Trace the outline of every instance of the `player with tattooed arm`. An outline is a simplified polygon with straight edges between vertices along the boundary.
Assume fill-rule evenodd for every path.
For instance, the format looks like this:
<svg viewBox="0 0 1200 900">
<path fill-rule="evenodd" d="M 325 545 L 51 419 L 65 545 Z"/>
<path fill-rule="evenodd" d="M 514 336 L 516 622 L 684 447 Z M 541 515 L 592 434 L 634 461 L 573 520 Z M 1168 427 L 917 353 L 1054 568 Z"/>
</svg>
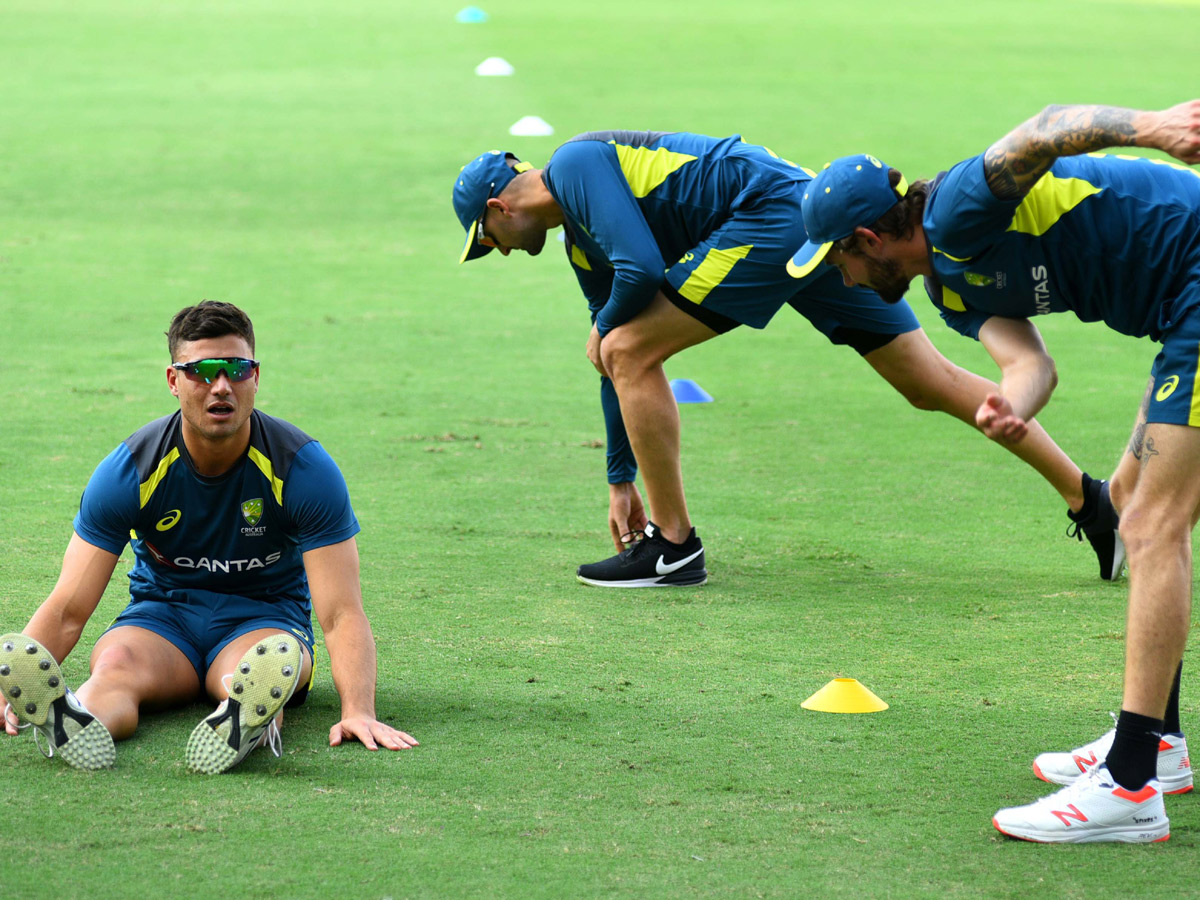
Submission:
<svg viewBox="0 0 1200 900">
<path fill-rule="evenodd" d="M 1200 509 L 1200 172 L 1164 159 L 1096 152 L 1113 146 L 1159 149 L 1186 163 L 1200 163 L 1200 99 L 1159 112 L 1099 106 L 1052 106 L 1015 129 L 983 152 L 905 190 L 901 173 L 864 154 L 837 160 L 814 180 L 801 207 L 809 237 L 788 267 L 798 277 L 827 265 L 839 268 L 846 284 L 872 287 L 886 300 L 898 302 L 915 276 L 923 276 L 931 299 L 949 326 L 980 341 L 1001 368 L 1001 384 L 978 408 L 975 421 L 985 434 L 1005 446 L 1019 446 L 1029 435 L 1028 424 L 1049 399 L 1058 379 L 1055 366 L 1032 320 L 1039 315 L 1068 311 L 1084 321 L 1102 321 L 1115 331 L 1161 343 L 1130 447 L 1111 483 L 1130 571 L 1123 701 L 1115 730 L 1069 754 L 1042 754 L 1034 764 L 1037 775 L 1068 787 L 1029 806 L 1000 810 L 992 821 L 999 830 L 1014 837 L 1044 842 L 1161 841 L 1170 835 L 1162 794 L 1190 791 L 1193 777 L 1178 719 L 1179 674 L 1190 621 L 1192 566 L 1191 533 Z"/>
</svg>

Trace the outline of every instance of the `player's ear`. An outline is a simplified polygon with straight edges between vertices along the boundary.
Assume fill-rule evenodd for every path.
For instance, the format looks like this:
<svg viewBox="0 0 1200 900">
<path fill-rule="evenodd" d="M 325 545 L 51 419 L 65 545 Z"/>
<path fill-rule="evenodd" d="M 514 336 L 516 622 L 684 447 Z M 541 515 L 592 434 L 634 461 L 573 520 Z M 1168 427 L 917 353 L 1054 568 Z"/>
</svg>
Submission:
<svg viewBox="0 0 1200 900">
<path fill-rule="evenodd" d="M 883 242 L 881 236 L 877 233 L 865 227 L 860 226 L 855 229 L 854 234 L 859 240 L 859 246 L 872 250 L 879 250 L 882 246 Z"/>
<path fill-rule="evenodd" d="M 171 366 L 167 366 L 166 371 L 166 378 L 170 392 L 178 398 L 179 394 L 177 383 L 178 374 L 180 373 Z"/>
</svg>

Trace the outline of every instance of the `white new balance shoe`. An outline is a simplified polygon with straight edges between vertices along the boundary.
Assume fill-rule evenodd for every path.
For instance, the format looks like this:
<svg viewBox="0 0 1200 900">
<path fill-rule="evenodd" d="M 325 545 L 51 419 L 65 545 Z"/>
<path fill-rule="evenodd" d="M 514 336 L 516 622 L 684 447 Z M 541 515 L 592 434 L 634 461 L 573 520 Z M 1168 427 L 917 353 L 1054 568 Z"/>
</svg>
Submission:
<svg viewBox="0 0 1200 900">
<path fill-rule="evenodd" d="M 185 754 L 188 768 L 202 774 L 219 774 L 236 766 L 256 747 L 266 744 L 277 758 L 281 755 L 281 737 L 274 718 L 291 697 L 299 682 L 302 654 L 297 640 L 281 633 L 258 643 L 246 652 L 231 675 L 223 676 L 229 695 L 214 711 L 197 725 L 189 739 Z"/>
<path fill-rule="evenodd" d="M 19 633 L 0 635 L 0 687 L 8 701 L 3 714 L 7 718 L 10 712 L 17 718 L 19 729 L 31 729 L 38 749 L 48 758 L 58 756 L 75 768 L 90 770 L 112 767 L 116 756 L 115 745 L 106 727 L 88 711 L 65 684 L 60 668 L 51 653 L 37 641 Z"/>
<path fill-rule="evenodd" d="M 1070 785 L 1087 771 L 1105 760 L 1114 740 L 1115 734 L 1114 728 L 1094 741 L 1068 752 L 1043 753 L 1036 757 L 1033 763 L 1033 771 L 1040 780 L 1061 785 Z M 1181 794 L 1193 790 L 1193 777 L 1185 737 L 1179 733 L 1162 735 L 1159 747 L 1156 776 L 1164 794 Z"/>
<path fill-rule="evenodd" d="M 992 820 L 995 828 L 1008 836 L 1033 842 L 1056 843 L 1113 842 L 1144 843 L 1166 841 L 1169 837 L 1169 821 L 1166 815 L 1159 783 L 1154 779 L 1138 791 L 1130 791 L 1114 783 L 1105 763 L 1089 769 L 1072 784 L 1029 805 L 1003 809 L 996 813 Z"/>
</svg>

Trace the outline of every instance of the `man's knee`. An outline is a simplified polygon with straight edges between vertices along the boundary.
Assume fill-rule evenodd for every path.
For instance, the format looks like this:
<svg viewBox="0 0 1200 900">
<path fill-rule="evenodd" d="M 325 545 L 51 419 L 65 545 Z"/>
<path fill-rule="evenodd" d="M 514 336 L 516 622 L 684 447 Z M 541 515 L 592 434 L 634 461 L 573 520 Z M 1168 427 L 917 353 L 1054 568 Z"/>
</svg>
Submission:
<svg viewBox="0 0 1200 900">
<path fill-rule="evenodd" d="M 615 381 L 638 377 L 663 362 L 654 351 L 653 345 L 642 339 L 635 329 L 623 327 L 615 328 L 605 336 L 601 344 L 601 356 L 605 369 Z"/>
<path fill-rule="evenodd" d="M 136 673 L 138 669 L 135 655 L 130 648 L 122 644 L 108 644 L 98 650 L 92 661 L 92 678 L 103 681 L 114 681 L 119 680 L 123 677 Z"/>
<path fill-rule="evenodd" d="M 1187 513 L 1171 503 L 1157 503 L 1140 495 L 1135 491 L 1125 509 L 1121 510 L 1118 531 L 1131 560 L 1156 548 L 1176 546 L 1181 553 L 1187 554 L 1189 547 L 1189 537 L 1192 526 Z"/>
</svg>

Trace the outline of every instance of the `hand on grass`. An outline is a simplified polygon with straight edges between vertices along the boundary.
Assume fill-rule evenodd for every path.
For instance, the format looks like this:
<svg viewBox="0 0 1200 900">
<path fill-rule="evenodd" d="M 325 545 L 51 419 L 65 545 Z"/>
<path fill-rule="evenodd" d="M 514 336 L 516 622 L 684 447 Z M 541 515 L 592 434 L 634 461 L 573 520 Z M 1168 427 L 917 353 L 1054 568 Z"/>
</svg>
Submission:
<svg viewBox="0 0 1200 900">
<path fill-rule="evenodd" d="M 1028 426 L 1024 419 L 1016 416 L 1008 399 L 996 393 L 989 393 L 978 409 L 976 415 L 976 423 L 986 436 L 1000 443 L 1010 445 L 1018 443 L 1028 434 Z"/>
<path fill-rule="evenodd" d="M 338 746 L 346 739 L 358 740 L 367 749 L 373 751 L 383 748 L 393 750 L 402 750 L 418 746 L 418 742 L 413 737 L 386 724 L 367 717 L 345 718 L 331 728 L 329 739 L 330 746 Z"/>
</svg>

